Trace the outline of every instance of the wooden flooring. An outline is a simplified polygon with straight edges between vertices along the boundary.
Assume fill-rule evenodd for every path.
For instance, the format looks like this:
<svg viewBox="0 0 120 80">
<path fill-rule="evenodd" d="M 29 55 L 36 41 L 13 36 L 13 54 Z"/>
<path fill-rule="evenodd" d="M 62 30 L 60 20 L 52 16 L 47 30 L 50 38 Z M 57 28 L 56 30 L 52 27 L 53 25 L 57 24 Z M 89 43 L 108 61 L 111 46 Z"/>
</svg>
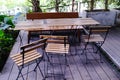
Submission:
<svg viewBox="0 0 120 80">
<path fill-rule="evenodd" d="M 88 64 L 86 64 L 85 59 L 85 54 L 81 55 L 81 48 L 78 44 L 77 46 L 72 46 L 71 49 L 71 54 L 74 54 L 72 55 L 69 54 L 67 57 L 68 62 L 69 66 L 66 68 L 66 72 L 65 76 L 67 80 L 120 80 L 120 72 L 115 69 L 110 63 L 110 62 L 106 60 L 104 56 L 103 57 L 103 63 L 100 63 L 99 60 L 95 60 L 100 58 L 99 57 L 98 54 L 90 53 L 88 53 L 89 59 L 90 59 Z M 2 72 L 1 74 L 0 72 L 0 80 L 15 80 L 18 73 L 18 71 L 17 67 L 10 58 L 9 58 Z M 28 74 L 24 74 L 24 76 L 26 79 L 27 80 L 42 80 L 42 77 L 38 69 L 36 72 L 33 72 L 33 71 Z M 11 52 L 11 55 L 19 52 L 20 51 L 19 48 L 21 46 L 20 43 L 19 37 L 18 37 L 16 42 Z M 22 39 L 23 37 L 22 41 L 23 39 L 23 44 L 26 44 L 27 42 L 27 36 L 26 38 L 27 33 L 23 31 L 21 31 Z M 23 74 L 24 73 L 28 71 L 31 71 L 32 68 L 33 70 L 34 64 L 27 67 L 23 70 Z M 50 77 L 45 80 L 63 80 L 62 78 L 58 77 Z M 43 60 L 40 64 L 42 70 L 44 73 L 44 66 L 45 68 L 44 64 L 46 64 L 45 60 L 44 62 Z M 111 45 L 106 43 L 106 46 L 110 46 Z M 109 41 L 105 41 L 108 42 L 113 41 L 111 40 Z M 19 80 L 22 80 L 22 78 L 19 78 Z M 117 44 L 117 42 L 119 41 L 115 40 Z M 77 53 L 77 55 L 73 55 L 76 53 Z M 105 48 L 105 44 L 103 47 Z M 118 55 L 118 54 L 119 53 L 115 54 Z M 60 68 L 57 69 L 60 70 Z M 118 57 L 120 56 L 115 56 Z M 117 34 L 116 32 L 115 34 Z M 120 36 L 119 34 L 118 36 Z M 107 49 L 106 50 L 107 52 Z M 111 51 L 112 53 L 112 50 Z"/>
<path fill-rule="evenodd" d="M 115 63 L 115 64 L 120 70 L 120 27 L 116 27 L 112 28 L 105 42 L 105 43 L 102 48 L 103 48 L 103 49 L 114 63 Z"/>
</svg>

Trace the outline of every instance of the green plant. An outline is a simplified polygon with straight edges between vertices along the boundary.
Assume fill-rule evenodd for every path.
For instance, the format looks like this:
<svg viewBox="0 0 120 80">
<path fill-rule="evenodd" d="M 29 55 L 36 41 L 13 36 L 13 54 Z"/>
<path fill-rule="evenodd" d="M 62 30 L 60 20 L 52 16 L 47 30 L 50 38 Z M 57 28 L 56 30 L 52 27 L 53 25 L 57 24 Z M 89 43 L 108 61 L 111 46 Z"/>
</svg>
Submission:
<svg viewBox="0 0 120 80">
<path fill-rule="evenodd" d="M 0 30 L 0 51 L 1 53 L 5 53 L 9 51 L 10 51 L 12 46 L 11 45 L 13 44 L 14 40 L 11 34 L 7 33 L 4 32 L 6 31 Z"/>
<path fill-rule="evenodd" d="M 5 24 L 10 25 L 10 27 L 14 28 L 15 26 L 12 21 L 13 17 L 11 16 L 4 15 L 0 15 L 0 23 L 2 23 L 5 25 Z M 0 24 L 0 25 L 1 25 L 2 24 Z"/>
<path fill-rule="evenodd" d="M 8 57 L 14 43 L 16 38 L 19 31 L 3 30 L 0 30 L 0 71 L 1 71 Z"/>
<path fill-rule="evenodd" d="M 11 25 L 12 28 L 16 27 L 15 26 L 12 21 L 13 17 L 5 17 L 4 20 L 5 23 L 9 25 Z M 6 18 L 6 22 L 5 20 Z"/>
<path fill-rule="evenodd" d="M 4 22 L 4 18 L 8 16 L 6 15 L 0 15 L 0 22 Z"/>
</svg>

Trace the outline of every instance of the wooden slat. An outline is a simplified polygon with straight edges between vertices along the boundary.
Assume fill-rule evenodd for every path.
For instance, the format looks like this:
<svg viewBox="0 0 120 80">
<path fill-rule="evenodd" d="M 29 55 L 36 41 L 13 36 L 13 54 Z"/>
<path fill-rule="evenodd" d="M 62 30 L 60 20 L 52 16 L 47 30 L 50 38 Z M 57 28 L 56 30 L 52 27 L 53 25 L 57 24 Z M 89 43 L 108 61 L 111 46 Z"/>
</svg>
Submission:
<svg viewBox="0 0 120 80">
<path fill-rule="evenodd" d="M 25 64 L 39 58 L 43 56 L 39 54 L 41 53 L 34 52 L 30 53 L 30 52 L 26 54 L 25 53 L 24 59 L 24 64 Z M 13 61 L 15 61 L 15 63 L 19 66 L 21 66 L 23 64 L 22 61 L 23 61 L 22 56 L 21 54 L 13 56 L 12 57 Z"/>
<path fill-rule="evenodd" d="M 69 43 L 68 40 L 68 36 L 60 36 L 48 35 L 40 35 L 40 38 L 48 38 L 47 43 L 55 43 L 66 44 L 64 43 L 68 44 Z"/>
<path fill-rule="evenodd" d="M 40 38 L 47 38 L 60 39 L 61 40 L 68 39 L 68 36 L 61 36 L 49 35 L 40 35 Z"/>
<path fill-rule="evenodd" d="M 79 17 L 78 12 L 56 12 L 58 13 L 54 12 L 44 13 L 38 12 L 34 12 L 32 13 L 27 13 L 26 15 L 28 20 L 29 19 L 49 19 L 62 18 L 78 18 Z M 71 17 L 71 15 L 72 15 L 72 16 Z"/>
<path fill-rule="evenodd" d="M 88 35 L 84 35 L 83 38 L 84 41 L 87 42 L 99 42 L 104 41 L 104 40 L 101 35 L 91 35 L 89 39 L 88 40 Z"/>
<path fill-rule="evenodd" d="M 47 47 L 46 48 L 46 52 L 49 52 L 62 54 L 65 53 L 63 54 L 68 53 L 69 53 L 69 43 L 68 45 L 67 43 L 65 48 L 64 44 L 60 44 L 48 43 Z"/>
<path fill-rule="evenodd" d="M 10 56 L 11 58 L 15 57 L 20 56 L 20 53 L 18 53 Z M 26 53 L 26 55 L 30 53 L 36 52 L 36 50 L 32 50 L 32 51 Z M 21 56 L 22 56 L 22 55 L 21 54 Z"/>
</svg>

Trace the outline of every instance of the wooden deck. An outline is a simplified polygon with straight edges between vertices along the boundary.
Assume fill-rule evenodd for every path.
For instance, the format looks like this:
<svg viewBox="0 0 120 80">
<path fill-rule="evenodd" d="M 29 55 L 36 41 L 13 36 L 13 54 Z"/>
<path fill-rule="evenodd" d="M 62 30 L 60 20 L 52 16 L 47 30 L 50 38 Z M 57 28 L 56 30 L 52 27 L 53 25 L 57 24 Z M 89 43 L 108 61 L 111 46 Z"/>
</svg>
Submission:
<svg viewBox="0 0 120 80">
<path fill-rule="evenodd" d="M 77 48 L 77 55 L 72 55 L 74 56 L 68 55 L 68 57 L 67 58 L 69 66 L 67 67 L 65 76 L 67 80 L 120 80 L 120 74 L 109 62 L 109 60 L 108 62 L 104 56 L 103 57 L 103 62 L 105 63 L 101 63 L 98 61 L 94 59 L 99 58 L 97 54 L 91 53 L 87 55 L 89 55 L 89 59 L 93 59 L 94 60 L 89 60 L 89 62 L 87 65 L 85 62 L 85 55 L 81 55 L 80 52 L 81 54 L 80 46 L 73 46 L 71 47 L 72 51 L 71 49 L 71 54 L 75 54 L 76 50 L 74 49 Z M 113 52 L 111 53 L 115 55 L 114 56 L 112 55 L 110 56 L 115 57 L 113 56 L 119 57 L 115 59 L 120 59 L 119 54 L 119 43 L 120 45 L 118 38 L 120 37 L 119 33 L 120 30 L 115 29 L 119 32 L 114 31 L 116 30 L 110 31 L 113 33 L 109 35 L 109 37 L 105 43 L 106 44 L 102 47 L 108 52 Z M 17 67 L 10 58 L 9 58 L 2 72 L 1 74 L 0 72 L 0 80 L 15 80 L 18 73 L 18 71 Z M 37 72 L 30 72 L 28 75 L 26 74 L 23 76 L 28 79 L 25 80 L 42 80 L 42 78 L 40 73 L 37 69 Z M 18 37 L 16 42 L 14 46 L 12 52 L 11 50 L 11 55 L 19 52 L 20 42 L 19 37 Z M 26 44 L 27 42 L 27 38 L 26 40 L 27 33 L 23 31 L 22 30 L 21 34 L 23 38 L 23 44 Z M 22 72 L 25 73 L 28 69 L 28 71 L 32 71 L 30 70 L 33 69 L 34 64 L 28 67 L 26 67 L 26 69 Z M 55 77 L 50 77 L 45 80 L 64 80 L 59 78 L 60 77 L 54 78 Z M 43 70 L 44 66 L 43 64 L 46 62 L 44 61 L 43 60 L 40 64 L 40 65 Z M 117 47 L 117 48 L 114 48 L 114 46 L 112 51 L 111 47 L 112 48 L 111 45 L 113 45 Z M 112 36 L 116 35 L 116 39 L 112 38 L 110 38 L 110 37 L 114 37 Z M 22 80 L 22 78 L 19 78 L 19 80 Z M 116 42 L 118 45 L 115 45 Z M 116 49 L 117 49 L 118 49 L 117 51 Z M 115 32 L 117 33 L 114 33 Z"/>
<path fill-rule="evenodd" d="M 114 63 L 115 63 L 118 68 L 120 69 L 120 27 L 116 27 L 112 28 L 107 38 L 105 43 L 102 48 L 103 48 L 103 49 Z"/>
</svg>

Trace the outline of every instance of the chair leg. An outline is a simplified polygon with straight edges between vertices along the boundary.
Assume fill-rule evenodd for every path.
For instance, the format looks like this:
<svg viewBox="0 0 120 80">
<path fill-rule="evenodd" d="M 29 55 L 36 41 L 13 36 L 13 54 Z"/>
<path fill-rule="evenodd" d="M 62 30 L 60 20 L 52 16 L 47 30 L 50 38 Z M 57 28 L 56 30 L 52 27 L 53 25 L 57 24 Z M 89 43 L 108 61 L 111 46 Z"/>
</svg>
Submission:
<svg viewBox="0 0 120 80">
<path fill-rule="evenodd" d="M 45 78 L 39 65 L 38 66 L 39 70 L 43 78 L 44 80 Z"/>
<path fill-rule="evenodd" d="M 69 66 L 68 63 L 67 59 L 67 55 L 65 53 L 65 62 L 66 66 Z"/>
<path fill-rule="evenodd" d="M 36 59 L 36 67 L 35 65 L 34 71 L 36 71 L 36 69 L 41 61 L 42 59 L 40 57 L 38 62 Z"/>
<path fill-rule="evenodd" d="M 100 62 L 103 63 L 102 58 L 101 52 L 100 54 L 99 52 L 100 58 Z"/>
<path fill-rule="evenodd" d="M 80 54 L 85 54 L 86 60 L 86 65 L 87 63 L 87 59 L 88 61 L 87 55 L 86 48 L 87 50 L 88 41 L 85 45 L 85 48 L 84 48 L 82 53 Z"/>
<path fill-rule="evenodd" d="M 85 45 L 85 46 L 82 51 L 81 55 L 85 53 L 88 43 L 88 41 Z"/>
<path fill-rule="evenodd" d="M 96 53 L 97 54 L 95 49 L 95 45 L 96 44 L 92 43 L 93 53 Z"/>
<path fill-rule="evenodd" d="M 17 80 L 18 80 L 18 79 L 20 75 L 20 73 L 23 79 L 24 80 L 25 80 L 22 74 L 22 71 L 23 67 L 19 68 L 18 66 L 19 71 L 18 75 L 16 79 Z"/>
<path fill-rule="evenodd" d="M 100 51 L 102 45 L 103 45 L 103 41 L 102 44 L 101 42 L 96 51 L 96 53 L 97 55 L 98 51 Z M 100 62 L 103 63 L 102 58 L 102 56 L 100 52 L 99 54 L 100 58 Z"/>
<path fill-rule="evenodd" d="M 75 55 L 77 55 L 77 45 L 75 43 Z"/>
<path fill-rule="evenodd" d="M 19 36 L 20 42 L 20 46 L 23 45 L 22 38 L 21 34 L 17 35 Z"/>
<path fill-rule="evenodd" d="M 49 62 L 44 62 L 44 78 L 45 76 L 44 80 L 47 78 L 47 73 L 48 69 L 47 64 Z"/>
<path fill-rule="evenodd" d="M 65 64 L 64 76 L 64 80 L 66 80 L 65 76 L 66 72 L 66 67 L 69 66 L 67 59 L 67 55 L 65 53 L 65 62 L 66 66 Z"/>
<path fill-rule="evenodd" d="M 37 67 L 38 67 L 41 74 L 43 78 L 44 79 L 45 79 L 41 69 L 40 68 L 39 63 L 40 63 L 42 59 L 39 59 L 39 61 L 36 60 L 36 65 L 34 69 L 34 71 L 35 71 Z"/>
</svg>

